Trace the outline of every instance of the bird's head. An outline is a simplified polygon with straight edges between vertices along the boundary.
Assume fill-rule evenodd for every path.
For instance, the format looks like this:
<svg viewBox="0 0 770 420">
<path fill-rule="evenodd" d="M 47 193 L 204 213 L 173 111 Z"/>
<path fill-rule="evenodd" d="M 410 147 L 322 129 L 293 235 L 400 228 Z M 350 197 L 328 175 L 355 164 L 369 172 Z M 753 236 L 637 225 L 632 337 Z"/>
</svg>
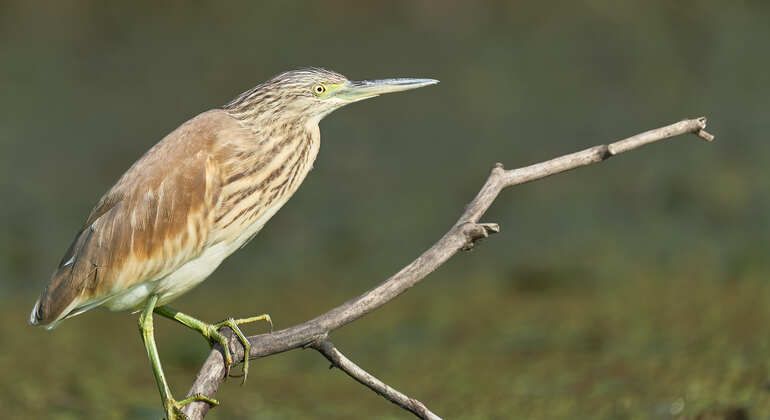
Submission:
<svg viewBox="0 0 770 420">
<path fill-rule="evenodd" d="M 437 79 L 427 79 L 401 78 L 375 80 L 351 81 L 341 74 L 321 68 L 306 68 L 282 73 L 238 97 L 225 107 L 233 113 L 253 116 L 270 114 L 277 116 L 302 119 L 308 121 L 318 121 L 333 111 L 347 104 L 389 93 L 418 88 L 438 83 Z"/>
</svg>

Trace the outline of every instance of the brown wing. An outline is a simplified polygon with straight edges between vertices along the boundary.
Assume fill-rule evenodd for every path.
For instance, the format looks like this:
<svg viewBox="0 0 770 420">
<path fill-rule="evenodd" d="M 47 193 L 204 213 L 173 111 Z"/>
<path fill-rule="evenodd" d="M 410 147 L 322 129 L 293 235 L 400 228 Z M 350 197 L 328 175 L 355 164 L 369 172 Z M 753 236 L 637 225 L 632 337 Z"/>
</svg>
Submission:
<svg viewBox="0 0 770 420">
<path fill-rule="evenodd" d="M 162 278 L 201 253 L 209 235 L 210 220 L 218 203 L 221 187 L 220 167 L 216 154 L 223 133 L 233 125 L 232 119 L 221 111 L 208 111 L 185 123 L 152 148 L 124 174 L 118 182 L 97 204 L 65 254 L 32 312 L 29 322 L 35 325 L 55 324 L 59 321 L 82 312 L 100 304 L 115 293 L 146 281 Z"/>
</svg>

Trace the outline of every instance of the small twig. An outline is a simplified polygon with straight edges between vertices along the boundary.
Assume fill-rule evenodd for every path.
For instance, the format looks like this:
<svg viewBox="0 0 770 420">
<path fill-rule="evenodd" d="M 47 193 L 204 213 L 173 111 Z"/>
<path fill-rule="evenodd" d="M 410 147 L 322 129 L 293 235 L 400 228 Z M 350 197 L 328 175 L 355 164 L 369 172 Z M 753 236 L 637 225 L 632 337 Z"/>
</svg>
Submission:
<svg viewBox="0 0 770 420">
<path fill-rule="evenodd" d="M 391 402 L 411 412 L 421 419 L 438 420 L 442 419 L 432 412 L 421 402 L 406 395 L 391 387 L 367 372 L 346 357 L 336 348 L 332 342 L 327 339 L 321 339 L 311 344 L 310 347 L 318 351 L 332 363 L 333 367 L 337 367 L 358 382 L 367 387 Z"/>
<path fill-rule="evenodd" d="M 324 340 L 330 332 L 357 319 L 387 303 L 413 286 L 461 250 L 469 249 L 480 239 L 500 230 L 496 224 L 478 223 L 481 218 L 504 188 L 532 181 L 580 167 L 601 162 L 611 157 L 651 143 L 684 134 L 692 133 L 705 140 L 712 141 L 715 137 L 706 131 L 706 117 L 695 119 L 690 119 L 652 130 L 610 144 L 597 146 L 519 169 L 505 170 L 502 164 L 495 165 L 488 179 L 457 221 L 443 237 L 416 259 L 376 287 L 309 321 L 269 334 L 264 334 L 248 337 L 252 346 L 249 357 L 258 358 L 298 348 L 307 347 Z M 187 396 L 198 394 L 213 397 L 224 378 L 226 373 L 221 352 L 214 348 L 203 365 Z M 184 411 L 192 419 L 202 419 L 210 407 L 204 403 L 196 402 L 185 406 Z M 244 359 L 243 347 L 234 339 L 230 344 L 233 360 L 236 364 Z M 384 396 L 377 388 L 369 387 Z"/>
</svg>

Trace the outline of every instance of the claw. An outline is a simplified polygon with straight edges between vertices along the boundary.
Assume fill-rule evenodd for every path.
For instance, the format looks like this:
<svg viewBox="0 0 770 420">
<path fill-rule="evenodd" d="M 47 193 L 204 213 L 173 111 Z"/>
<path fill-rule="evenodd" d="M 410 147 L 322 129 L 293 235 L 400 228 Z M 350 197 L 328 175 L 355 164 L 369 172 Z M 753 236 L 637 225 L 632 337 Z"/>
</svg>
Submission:
<svg viewBox="0 0 770 420">
<path fill-rule="evenodd" d="M 230 369 L 233 363 L 232 356 L 230 351 L 228 338 L 226 336 L 219 332 L 219 324 L 215 324 L 213 325 L 209 325 L 205 334 L 206 338 L 213 344 L 218 343 L 222 349 L 224 360 L 225 370 L 225 377 L 230 376 Z"/>
<path fill-rule="evenodd" d="M 181 409 L 186 405 L 195 402 L 204 402 L 213 407 L 219 405 L 219 402 L 215 399 L 209 397 L 202 394 L 195 394 L 180 401 L 170 398 L 164 402 L 164 407 L 167 420 L 187 420 L 188 418 Z"/>
<path fill-rule="evenodd" d="M 226 371 L 227 375 L 230 376 L 230 367 L 232 364 L 232 357 L 229 350 L 229 344 L 227 340 L 219 331 L 222 327 L 227 327 L 231 329 L 241 343 L 244 349 L 243 369 L 242 380 L 242 384 L 246 382 L 249 368 L 249 357 L 251 345 L 247 337 L 238 326 L 244 324 L 259 321 L 264 321 L 269 323 L 271 333 L 273 330 L 273 324 L 271 318 L 267 313 L 262 315 L 240 319 L 235 319 L 231 318 L 213 325 L 213 327 L 217 332 L 217 334 L 223 337 L 223 341 L 218 342 L 224 348 Z"/>
<path fill-rule="evenodd" d="M 273 330 L 273 325 L 271 317 L 265 314 L 247 318 L 237 319 L 230 318 L 224 321 L 213 324 L 206 323 L 195 318 L 175 310 L 167 306 L 161 306 L 152 310 L 160 315 L 176 321 L 202 334 L 212 345 L 219 344 L 222 348 L 223 355 L 226 372 L 226 377 L 230 376 L 230 371 L 233 361 L 229 345 L 229 338 L 220 332 L 220 329 L 226 327 L 231 329 L 241 343 L 244 348 L 244 354 L 243 381 L 244 383 L 248 375 L 249 357 L 251 346 L 245 334 L 240 330 L 239 325 L 245 324 L 258 321 L 266 321 L 270 326 L 271 334 Z"/>
<path fill-rule="evenodd" d="M 218 400 L 199 393 L 197 393 L 178 402 L 178 404 L 180 407 L 184 406 L 193 402 L 204 402 L 208 404 L 213 407 L 218 406 L 219 404 Z"/>
</svg>

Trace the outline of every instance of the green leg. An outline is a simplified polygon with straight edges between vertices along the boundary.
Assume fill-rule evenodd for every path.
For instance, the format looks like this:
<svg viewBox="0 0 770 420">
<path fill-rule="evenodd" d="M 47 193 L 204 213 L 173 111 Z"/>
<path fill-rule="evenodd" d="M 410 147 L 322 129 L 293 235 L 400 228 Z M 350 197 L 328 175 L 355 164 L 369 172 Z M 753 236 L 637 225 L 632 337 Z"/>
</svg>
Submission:
<svg viewBox="0 0 770 420">
<path fill-rule="evenodd" d="M 233 363 L 228 340 L 219 330 L 224 327 L 230 328 L 244 347 L 243 380 L 244 384 L 248 375 L 249 361 L 248 356 L 250 352 L 251 346 L 245 334 L 240 330 L 239 325 L 259 321 L 265 321 L 269 323 L 272 332 L 272 321 L 269 315 L 265 314 L 248 318 L 238 319 L 230 318 L 224 321 L 213 324 L 209 324 L 167 306 L 161 306 L 154 309 L 155 313 L 178 322 L 202 334 L 212 345 L 216 343 L 220 344 L 223 350 L 227 375 L 229 375 L 230 369 Z"/>
<path fill-rule="evenodd" d="M 166 417 L 169 420 L 183 419 L 187 417 L 182 413 L 181 408 L 185 405 L 197 401 L 203 401 L 213 406 L 218 405 L 218 401 L 202 395 L 195 395 L 178 402 L 173 397 L 165 377 L 160 360 L 154 337 L 153 311 L 158 300 L 158 295 L 153 295 L 148 298 L 146 305 L 139 318 L 139 327 L 152 368 L 162 400 Z"/>
</svg>

